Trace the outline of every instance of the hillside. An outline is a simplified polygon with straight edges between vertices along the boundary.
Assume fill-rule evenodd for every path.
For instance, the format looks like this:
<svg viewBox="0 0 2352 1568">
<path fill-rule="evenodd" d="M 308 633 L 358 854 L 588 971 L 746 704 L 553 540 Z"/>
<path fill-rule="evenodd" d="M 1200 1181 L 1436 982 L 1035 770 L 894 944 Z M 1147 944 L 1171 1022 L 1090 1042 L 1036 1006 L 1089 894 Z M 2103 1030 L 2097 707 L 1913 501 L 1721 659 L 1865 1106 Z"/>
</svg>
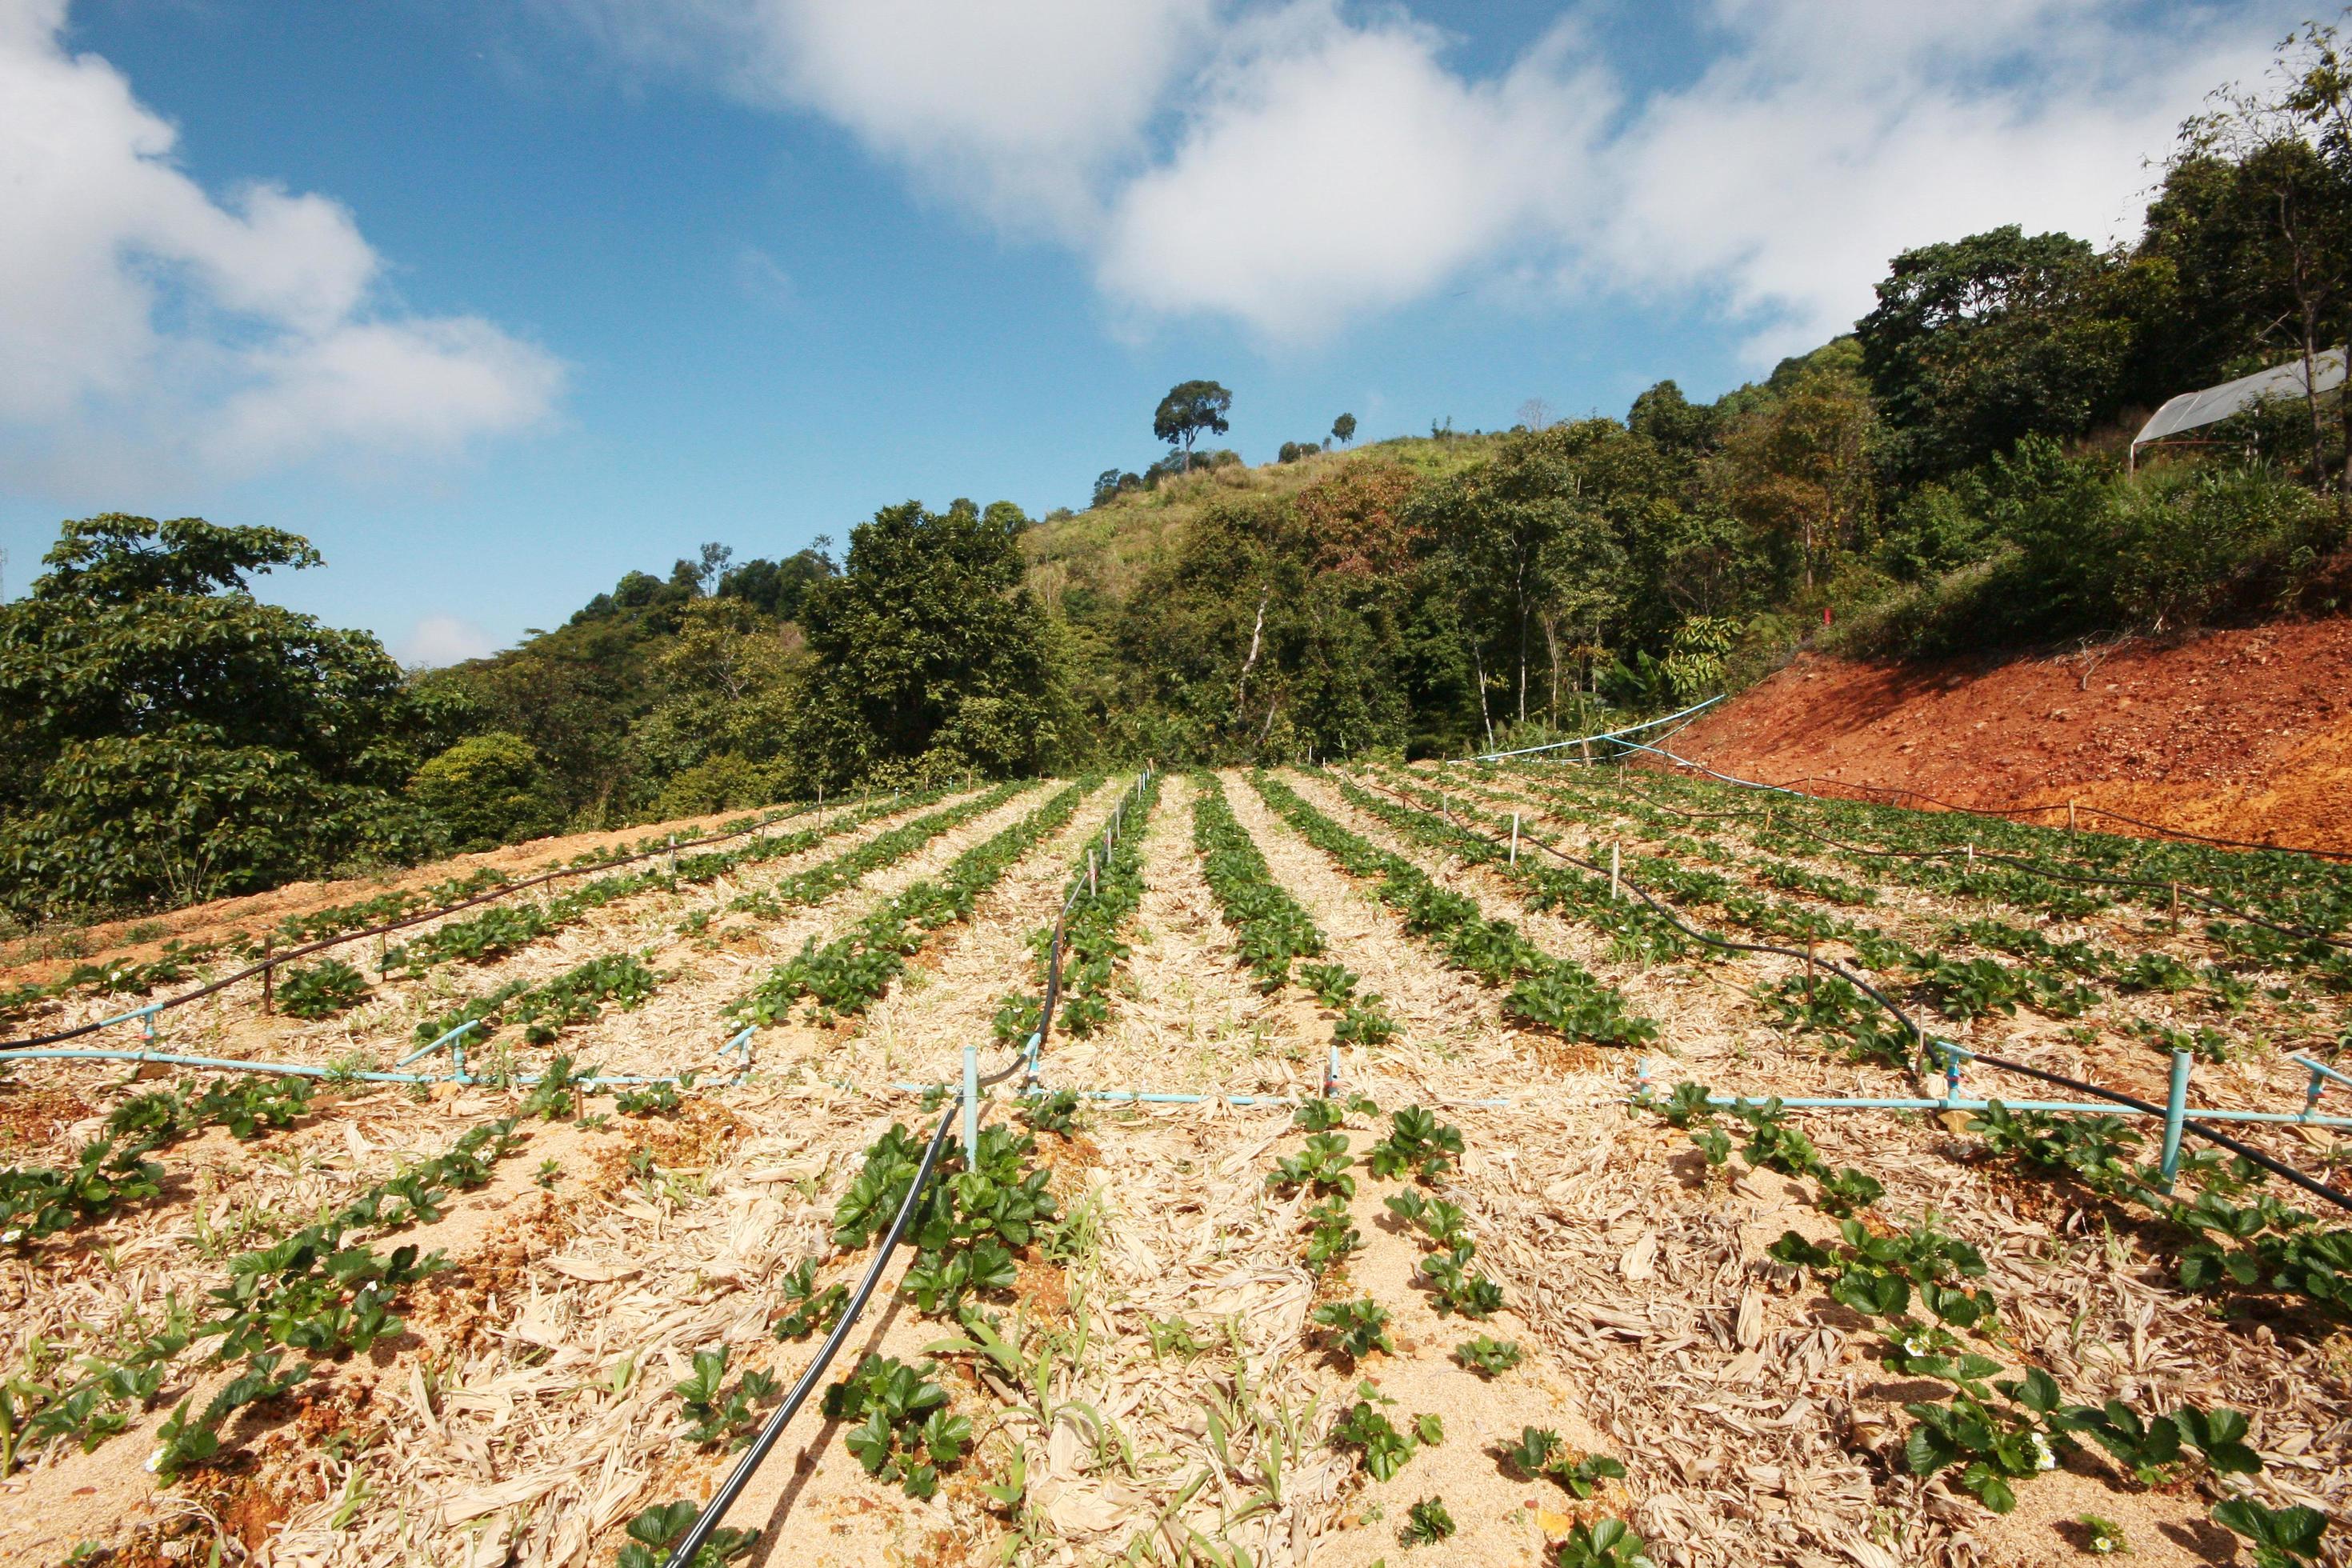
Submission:
<svg viewBox="0 0 2352 1568">
<path fill-rule="evenodd" d="M 2134 639 L 2087 653 L 1910 661 L 1850 661 L 1807 654 L 1685 731 L 1674 745 L 1679 753 L 1742 777 L 1823 792 L 1904 793 L 1902 802 L 1997 809 L 2054 805 L 2039 821 L 2060 821 L 2068 800 L 2194 833 L 2352 852 L 2352 618 L 2214 631 L 2188 640 Z"/>
</svg>

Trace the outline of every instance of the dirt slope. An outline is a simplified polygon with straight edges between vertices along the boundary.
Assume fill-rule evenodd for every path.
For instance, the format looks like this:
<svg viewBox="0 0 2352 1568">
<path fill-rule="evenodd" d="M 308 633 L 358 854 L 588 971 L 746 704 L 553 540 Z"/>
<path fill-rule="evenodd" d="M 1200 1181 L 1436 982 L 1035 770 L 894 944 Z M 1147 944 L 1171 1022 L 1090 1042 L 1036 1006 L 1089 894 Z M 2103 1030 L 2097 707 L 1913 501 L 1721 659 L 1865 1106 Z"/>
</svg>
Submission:
<svg viewBox="0 0 2352 1568">
<path fill-rule="evenodd" d="M 1817 789 L 1898 790 L 1979 809 L 2049 805 L 2042 821 L 2063 820 L 2069 799 L 2195 834 L 2352 851 L 2352 618 L 2332 620 L 2214 632 L 2178 644 L 2141 639 L 2086 654 L 1903 663 L 1850 662 L 1808 654 L 1677 737 L 1676 752 L 1742 777 Z"/>
</svg>

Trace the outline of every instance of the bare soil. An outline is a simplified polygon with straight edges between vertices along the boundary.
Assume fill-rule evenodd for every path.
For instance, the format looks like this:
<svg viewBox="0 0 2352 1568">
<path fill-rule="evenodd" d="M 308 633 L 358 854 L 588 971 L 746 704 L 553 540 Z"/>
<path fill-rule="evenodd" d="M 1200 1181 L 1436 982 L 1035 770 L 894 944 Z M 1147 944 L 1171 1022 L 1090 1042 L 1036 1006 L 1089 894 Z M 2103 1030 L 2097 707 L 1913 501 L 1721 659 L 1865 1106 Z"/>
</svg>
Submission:
<svg viewBox="0 0 2352 1568">
<path fill-rule="evenodd" d="M 2062 821 L 2069 800 L 2189 833 L 2352 852 L 2352 618 L 2342 617 L 2032 655 L 1908 662 L 1848 661 L 1809 653 L 1692 726 L 1671 743 L 1679 753 L 1739 777 L 1830 793 L 1904 793 L 1901 804 L 1990 809 L 2048 806 L 2035 820 Z M 2104 817 L 2097 825 L 2121 833 L 2140 830 Z"/>
</svg>

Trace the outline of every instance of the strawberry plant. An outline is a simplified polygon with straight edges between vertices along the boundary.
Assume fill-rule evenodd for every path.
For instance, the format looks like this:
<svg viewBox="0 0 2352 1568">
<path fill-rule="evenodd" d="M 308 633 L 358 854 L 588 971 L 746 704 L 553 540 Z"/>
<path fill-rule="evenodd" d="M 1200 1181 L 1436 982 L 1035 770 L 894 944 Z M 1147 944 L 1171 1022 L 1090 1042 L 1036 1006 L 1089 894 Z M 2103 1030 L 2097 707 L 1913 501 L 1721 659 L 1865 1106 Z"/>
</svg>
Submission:
<svg viewBox="0 0 2352 1568">
<path fill-rule="evenodd" d="M 836 1283 L 819 1291 L 814 1285 L 814 1261 L 804 1258 L 782 1280 L 782 1294 L 791 1306 L 772 1326 L 777 1339 L 802 1339 L 819 1330 L 831 1331 L 847 1304 L 847 1286 Z"/>
<path fill-rule="evenodd" d="M 1376 1178 L 1394 1179 L 1409 1173 L 1423 1183 L 1432 1182 L 1451 1168 L 1450 1157 L 1460 1157 L 1464 1145 L 1458 1129 L 1438 1121 L 1433 1113 L 1414 1105 L 1392 1112 L 1390 1135 L 1369 1151 L 1368 1167 Z"/>
<path fill-rule="evenodd" d="M 867 1474 L 899 1484 L 910 1498 L 929 1498 L 937 1491 L 940 1468 L 957 1463 L 971 1438 L 968 1419 L 948 1413 L 946 1391 L 926 1375 L 930 1369 L 910 1367 L 889 1357 L 868 1354 L 849 1376 L 826 1389 L 823 1410 L 828 1419 L 858 1423 L 845 1436 L 845 1446 Z"/>
<path fill-rule="evenodd" d="M 522 1117 L 553 1121 L 567 1117 L 576 1110 L 580 1097 L 593 1082 L 599 1070 L 593 1067 L 575 1072 L 572 1057 L 559 1054 L 549 1064 L 520 1110 Z"/>
<path fill-rule="evenodd" d="M 751 1440 L 751 1429 L 758 1418 L 758 1407 L 781 1391 L 775 1379 L 758 1371 L 747 1372 L 730 1386 L 724 1383 L 729 1353 L 724 1346 L 715 1351 L 694 1352 L 691 1376 L 673 1385 L 689 1424 L 688 1439 L 702 1447 L 724 1441 L 729 1448 L 742 1447 Z"/>
<path fill-rule="evenodd" d="M 1327 1132 L 1341 1127 L 1349 1115 L 1378 1115 L 1378 1107 L 1369 1097 L 1355 1093 L 1343 1100 L 1328 1097 L 1317 1097 L 1304 1100 L 1293 1112 L 1292 1122 L 1310 1133 Z"/>
<path fill-rule="evenodd" d="M 1360 1234 L 1349 1222 L 1346 1200 L 1336 1194 L 1307 1210 L 1310 1236 L 1304 1260 L 1310 1273 L 1319 1276 L 1363 1245 Z"/>
<path fill-rule="evenodd" d="M 1603 1479 L 1622 1479 L 1626 1473 L 1622 1463 L 1607 1456 L 1573 1454 L 1564 1444 L 1556 1431 L 1526 1426 L 1518 1444 L 1507 1451 L 1506 1457 L 1528 1480 L 1549 1476 L 1580 1500 L 1590 1500 Z"/>
<path fill-rule="evenodd" d="M 197 1416 L 190 1417 L 191 1400 L 183 1400 L 157 1431 L 162 1445 L 149 1458 L 146 1468 L 168 1482 L 188 1468 L 211 1463 L 222 1451 L 221 1427 L 229 1415 L 240 1407 L 278 1397 L 310 1375 L 307 1366 L 278 1373 L 279 1355 L 270 1353 L 254 1356 L 247 1369 L 222 1388 Z"/>
<path fill-rule="evenodd" d="M 1654 1568 L 1653 1560 L 1643 1552 L 1643 1541 L 1621 1521 L 1608 1517 L 1587 1524 L 1576 1525 L 1555 1549 L 1554 1568 Z"/>
<path fill-rule="evenodd" d="M 1428 1279 L 1435 1297 L 1433 1304 L 1440 1314 L 1456 1313 L 1481 1321 L 1501 1309 L 1505 1300 L 1500 1287 L 1486 1276 L 1469 1273 L 1466 1266 L 1472 1248 L 1466 1244 L 1454 1249 L 1432 1254 L 1421 1259 L 1420 1273 Z"/>
<path fill-rule="evenodd" d="M 2307 1562 L 2318 1562 L 2322 1552 L 2321 1540 L 2328 1521 L 2326 1514 L 2301 1505 L 2273 1510 L 2248 1498 L 2234 1498 L 2216 1505 L 2212 1511 L 2212 1520 L 2249 1542 L 2254 1568 L 2296 1568 Z"/>
<path fill-rule="evenodd" d="M 1130 952 L 1121 934 L 1139 904 L 1144 889 L 1141 870 L 1143 829 L 1159 795 L 1160 774 L 1148 774 L 1139 790 L 1121 794 L 1121 810 L 1115 810 L 1080 854 L 1065 889 L 1059 1024 L 1071 1037 L 1087 1037 L 1108 1018 L 1108 987 L 1117 966 Z M 1005 998 L 998 1008 L 993 1026 L 1000 1042 L 1016 1046 L 1040 1026 L 1052 956 L 1054 928 L 1048 925 L 1031 933 L 1034 992 Z M 1111 841 L 1113 822 L 1124 823 L 1124 829 L 1104 856 L 1101 846 Z"/>
<path fill-rule="evenodd" d="M 1034 1131 L 1067 1134 L 1074 1131 L 1080 1101 L 1076 1092 L 1065 1089 L 1042 1092 L 1026 1097 L 1021 1102 L 1019 1112 L 1025 1123 Z"/>
<path fill-rule="evenodd" d="M 1516 1342 L 1499 1341 L 1485 1335 L 1480 1335 L 1457 1345 L 1454 1358 L 1466 1369 L 1474 1372 L 1485 1379 L 1491 1380 L 1516 1366 L 1523 1357 L 1523 1352 Z"/>
<path fill-rule="evenodd" d="M 1440 1498 L 1427 1498 L 1413 1503 L 1409 1510 L 1407 1522 L 1400 1531 L 1400 1540 L 1406 1545 L 1433 1544 L 1451 1537 L 1455 1531 L 1455 1523 Z"/>
<path fill-rule="evenodd" d="M 361 972 L 345 962 L 330 958 L 312 965 L 289 967 L 276 981 L 277 1005 L 286 1016 L 306 1019 L 324 1018 L 341 1012 L 365 999 L 370 987 Z"/>
<path fill-rule="evenodd" d="M 679 1074 L 675 1082 L 659 1081 L 638 1088 L 625 1089 L 615 1095 L 614 1107 L 619 1113 L 636 1118 L 675 1115 L 681 1108 L 680 1089 L 691 1089 L 698 1076 L 696 1071 L 689 1069 Z"/>
<path fill-rule="evenodd" d="M 699 1516 L 699 1508 L 692 1500 L 679 1500 L 640 1511 L 625 1527 L 626 1539 L 616 1557 L 614 1568 L 665 1568 L 673 1544 L 682 1539 Z M 758 1531 L 722 1527 L 712 1531 L 688 1568 L 723 1568 L 723 1564 L 748 1552 L 757 1541 Z"/>
<path fill-rule="evenodd" d="M 1387 1329 L 1391 1317 L 1388 1310 L 1369 1298 L 1355 1301 L 1329 1302 L 1314 1310 L 1312 1321 L 1326 1330 L 1330 1347 L 1350 1361 L 1359 1361 L 1377 1350 L 1393 1353 L 1394 1347 Z"/>
<path fill-rule="evenodd" d="M 195 1126 L 217 1122 L 226 1125 L 236 1139 L 248 1142 L 267 1129 L 280 1129 L 289 1125 L 309 1108 L 312 1089 L 308 1079 L 289 1077 L 267 1083 L 249 1079 L 215 1080 L 188 1108 L 187 1116 Z"/>
<path fill-rule="evenodd" d="M 1267 1185 L 1290 1193 L 1303 1186 L 1310 1188 L 1318 1195 L 1335 1194 L 1352 1198 L 1357 1186 L 1353 1176 L 1347 1173 L 1353 1162 L 1346 1134 L 1336 1132 L 1311 1133 L 1299 1154 L 1277 1158 L 1276 1172 L 1267 1177 Z"/>
<path fill-rule="evenodd" d="M 1374 1404 L 1391 1405 L 1395 1401 L 1379 1395 L 1369 1381 L 1359 1385 L 1360 1399 L 1342 1413 L 1330 1432 L 1333 1445 L 1359 1448 L 1364 1469 L 1379 1481 L 1388 1481 L 1407 1463 L 1421 1444 L 1414 1435 L 1400 1429 Z"/>
</svg>

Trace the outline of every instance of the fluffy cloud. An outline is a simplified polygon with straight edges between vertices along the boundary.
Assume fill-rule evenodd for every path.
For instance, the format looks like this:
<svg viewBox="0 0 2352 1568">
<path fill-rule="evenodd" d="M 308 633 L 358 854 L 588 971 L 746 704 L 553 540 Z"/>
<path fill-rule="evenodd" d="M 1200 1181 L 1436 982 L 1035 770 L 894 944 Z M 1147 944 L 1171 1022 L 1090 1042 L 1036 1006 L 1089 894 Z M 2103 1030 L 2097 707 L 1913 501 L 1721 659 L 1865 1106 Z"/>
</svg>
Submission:
<svg viewBox="0 0 2352 1568">
<path fill-rule="evenodd" d="M 1634 291 L 1710 289 L 1728 314 L 1749 329 L 1758 358 L 1811 346 L 1844 329 L 1872 304 L 1872 287 L 1897 250 L 2011 222 L 2106 242 L 2136 235 L 2144 195 L 2178 125 L 2216 85 L 2257 72 L 2281 24 L 2246 14 L 2169 18 L 2075 0 L 1996 0 L 1974 7 L 1895 6 L 1859 0 L 1717 0 L 1717 58 L 1689 87 L 1649 99 L 1597 153 L 1613 179 L 1601 223 L 1572 258 L 1606 282 Z"/>
<path fill-rule="evenodd" d="M 380 259 L 340 204 L 259 184 L 215 199 L 172 163 L 175 130 L 137 100 L 125 79 L 104 60 L 64 49 L 65 0 L 0 0 L 0 188 L 10 193 L 0 247 L 0 445 L 19 468 L 61 474 L 103 462 L 243 473 L 321 455 L 442 453 L 480 435 L 517 430 L 546 417 L 562 385 L 562 367 L 546 353 L 474 317 L 423 318 L 376 309 Z"/>
<path fill-rule="evenodd" d="M 2215 85 L 2252 74 L 2295 14 L 2277 0 L 2164 6 L 2111 0 L 1983 0 L 1970 7 L 1887 4 L 1885 0 L 1704 0 L 1688 39 L 1696 78 L 1644 92 L 1569 18 L 1499 74 L 1473 78 L 1449 61 L 1447 38 L 1395 7 L 1362 11 L 1332 0 L 1150 0 L 1118 6 L 1081 0 L 546 0 L 630 58 L 698 70 L 743 98 L 823 114 L 924 182 L 1015 232 L 1044 227 L 1090 258 L 1105 295 L 1134 318 L 1223 315 L 1274 338 L 1309 336 L 1477 274 L 1713 308 L 1761 360 L 1840 331 L 1871 303 L 1871 288 L 1896 250 L 2007 222 L 2126 238 L 2175 127 Z"/>
<path fill-rule="evenodd" d="M 1557 36 L 1496 82 L 1470 83 L 1444 68 L 1439 36 L 1402 19 L 1351 27 L 1329 6 L 1313 3 L 1245 25 L 1196 86 L 1196 105 L 1168 159 L 1123 185 L 1100 243 L 1099 279 L 1112 296 L 1146 310 L 1215 312 L 1238 317 L 1270 336 L 1314 336 L 1355 311 L 1397 305 L 1424 293 L 1473 261 L 1508 247 L 1517 234 L 1572 205 L 1590 187 L 1587 153 L 1613 96 L 1593 72 L 1571 69 L 1565 36 Z"/>
<path fill-rule="evenodd" d="M 852 131 L 868 149 L 908 168 L 929 193 L 973 208 L 1014 230 L 1080 236 L 1095 225 L 1101 179 L 1139 151 L 1144 124 L 1205 37 L 1214 0 L 539 0 L 631 63 L 698 72 L 750 101 L 814 110 Z"/>
<path fill-rule="evenodd" d="M 395 646 L 396 656 L 404 665 L 440 668 L 495 653 L 498 644 L 487 630 L 472 621 L 451 615 L 441 614 L 423 616 Z"/>
</svg>

